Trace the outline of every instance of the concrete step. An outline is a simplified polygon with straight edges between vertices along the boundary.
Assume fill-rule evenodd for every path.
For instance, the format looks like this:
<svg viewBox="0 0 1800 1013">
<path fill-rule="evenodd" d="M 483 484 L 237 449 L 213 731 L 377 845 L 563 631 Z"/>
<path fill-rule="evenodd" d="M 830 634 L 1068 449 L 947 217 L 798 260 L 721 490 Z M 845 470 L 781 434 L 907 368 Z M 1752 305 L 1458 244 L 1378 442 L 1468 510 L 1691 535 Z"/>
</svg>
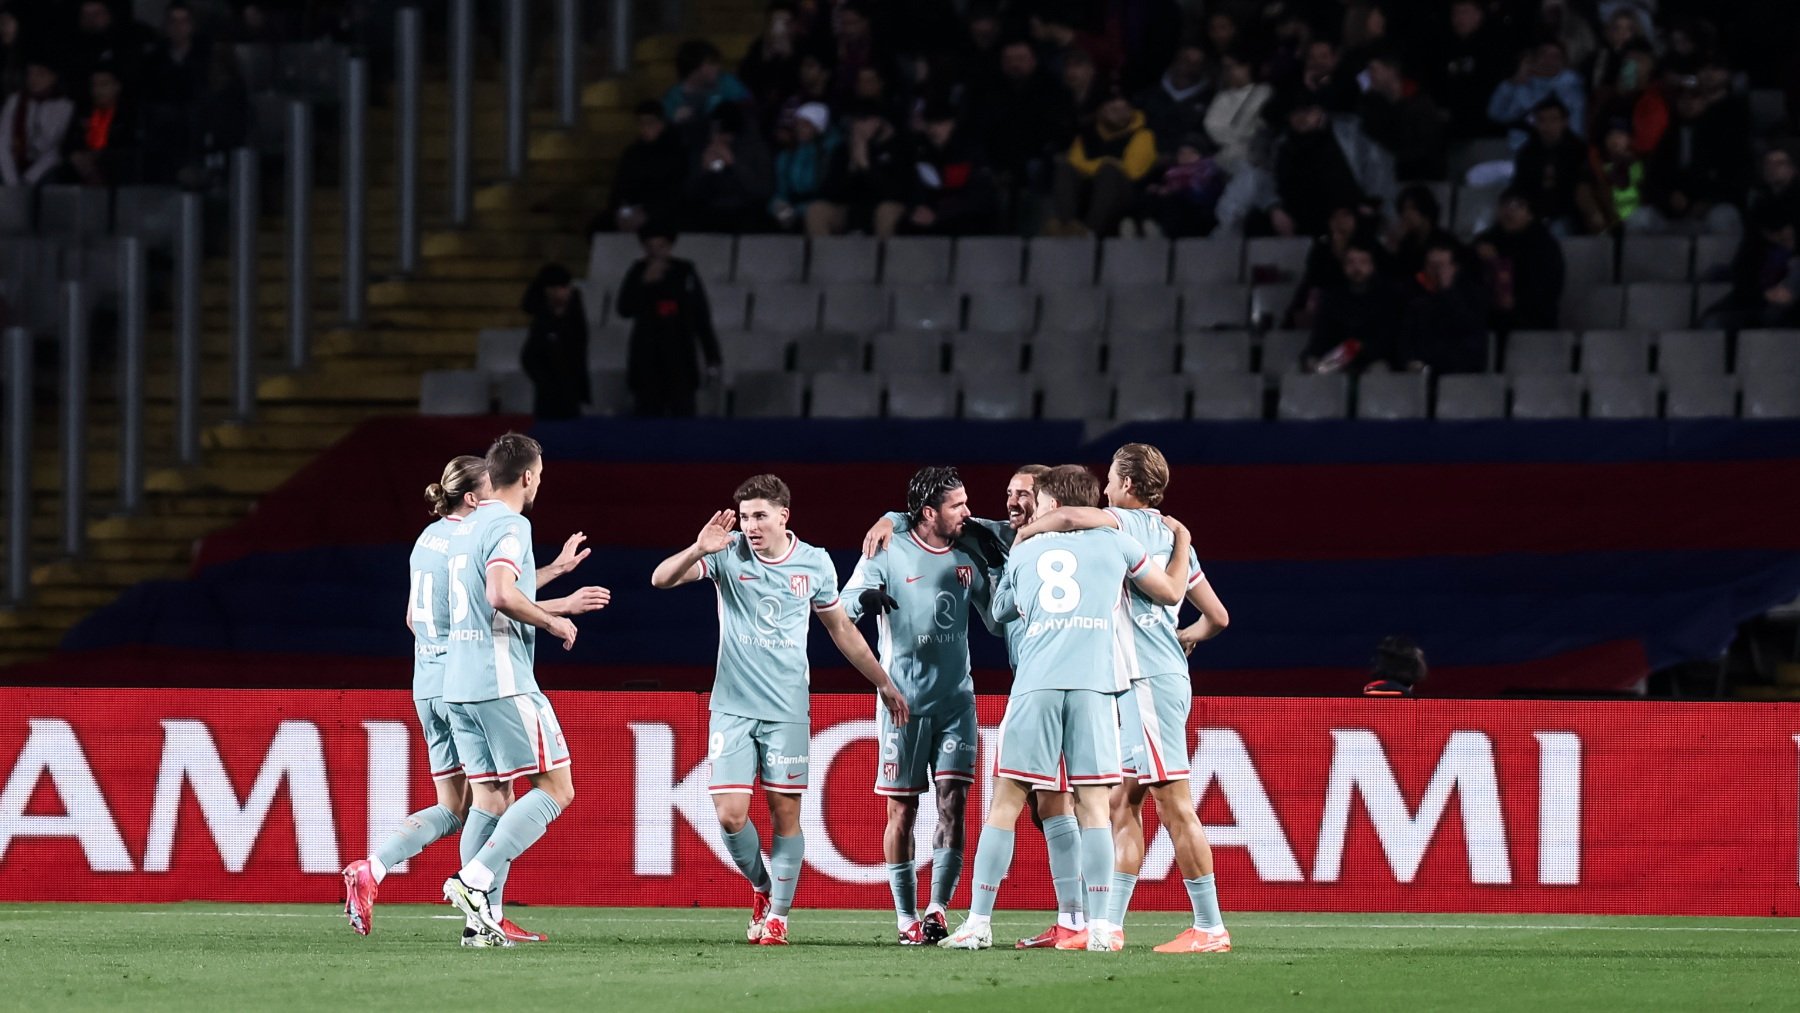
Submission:
<svg viewBox="0 0 1800 1013">
<path fill-rule="evenodd" d="M 27 633 L 36 634 L 40 631 L 51 631 L 58 637 L 82 618 L 88 610 L 80 608 L 29 605 L 22 609 L 0 610 L 0 631 L 5 631 L 5 649 L 0 649 L 0 664 L 8 663 L 11 649 L 17 646 L 16 636 Z"/>
<path fill-rule="evenodd" d="M 1800 701 L 1800 686 L 1788 685 L 1741 685 L 1734 688 L 1734 696 L 1739 700 L 1768 702 L 1787 702 Z"/>
<path fill-rule="evenodd" d="M 1778 666 L 1775 675 L 1775 680 L 1778 685 L 1789 687 L 1800 687 L 1800 663 L 1788 662 Z"/>
<path fill-rule="evenodd" d="M 122 561 L 85 558 L 80 560 L 64 560 L 45 564 L 35 568 L 32 576 L 34 588 L 40 592 L 53 588 L 122 588 L 148 580 L 177 578 L 185 572 L 185 566 L 165 561 Z"/>
</svg>

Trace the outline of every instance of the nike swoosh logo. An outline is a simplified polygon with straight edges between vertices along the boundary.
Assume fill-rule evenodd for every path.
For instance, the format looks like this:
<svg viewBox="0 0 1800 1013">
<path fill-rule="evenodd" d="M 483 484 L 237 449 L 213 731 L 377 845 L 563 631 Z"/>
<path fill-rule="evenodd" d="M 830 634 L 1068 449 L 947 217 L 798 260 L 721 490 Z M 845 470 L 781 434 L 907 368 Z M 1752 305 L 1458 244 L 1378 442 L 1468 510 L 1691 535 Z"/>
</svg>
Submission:
<svg viewBox="0 0 1800 1013">
<path fill-rule="evenodd" d="M 792 780 L 798 779 L 804 775 L 802 774 L 787 774 L 786 777 L 787 779 Z"/>
<path fill-rule="evenodd" d="M 922 579 L 922 575 L 918 576 L 913 576 L 905 578 L 905 583 L 910 584 L 919 580 Z"/>
<path fill-rule="evenodd" d="M 737 578 L 741 581 L 753 581 L 758 578 L 754 575 L 741 575 Z"/>
</svg>

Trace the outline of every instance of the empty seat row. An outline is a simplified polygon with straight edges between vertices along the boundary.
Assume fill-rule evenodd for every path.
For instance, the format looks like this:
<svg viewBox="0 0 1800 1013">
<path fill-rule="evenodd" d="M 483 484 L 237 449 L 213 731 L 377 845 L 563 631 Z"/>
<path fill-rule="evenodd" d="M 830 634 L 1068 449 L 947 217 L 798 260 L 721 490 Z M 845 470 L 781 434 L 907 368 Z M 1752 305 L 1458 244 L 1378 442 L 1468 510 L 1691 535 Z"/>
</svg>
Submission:
<svg viewBox="0 0 1800 1013">
<path fill-rule="evenodd" d="M 1704 311 L 1731 292 L 1729 283 L 1707 283 L 1697 284 L 1658 282 L 1623 284 L 1592 284 L 1566 287 L 1559 319 L 1563 327 L 1581 331 L 1621 329 L 1677 330 L 1695 326 Z"/>
<path fill-rule="evenodd" d="M 1654 371 L 1665 375 L 1688 374 L 1725 374 L 1731 345 L 1723 331 L 1675 330 L 1653 334 L 1645 331 L 1606 330 L 1588 332 L 1579 337 L 1569 331 L 1520 331 L 1509 335 L 1505 343 L 1504 370 L 1513 375 L 1578 372 L 1591 375 L 1642 374 Z M 1800 373 L 1800 331 L 1746 330 L 1736 335 L 1736 373 Z"/>
<path fill-rule="evenodd" d="M 34 234 L 61 239 L 94 239 L 113 234 L 135 236 L 155 245 L 166 245 L 173 241 L 180 191 L 174 186 L 134 185 L 106 188 L 66 185 L 51 185 L 39 187 L 0 187 L 0 236 L 20 236 Z"/>
</svg>

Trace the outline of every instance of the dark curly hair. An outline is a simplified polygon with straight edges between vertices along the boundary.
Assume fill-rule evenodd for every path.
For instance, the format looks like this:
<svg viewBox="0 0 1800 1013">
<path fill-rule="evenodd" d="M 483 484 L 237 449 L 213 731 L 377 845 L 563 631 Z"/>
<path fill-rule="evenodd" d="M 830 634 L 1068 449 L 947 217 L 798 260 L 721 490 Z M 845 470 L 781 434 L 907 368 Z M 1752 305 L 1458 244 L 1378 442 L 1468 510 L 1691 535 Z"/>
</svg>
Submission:
<svg viewBox="0 0 1800 1013">
<path fill-rule="evenodd" d="M 954 467 L 942 466 L 927 466 L 916 472 L 909 481 L 907 495 L 907 507 L 910 520 L 916 526 L 922 522 L 924 508 L 939 508 L 949 492 L 965 484 Z"/>
</svg>

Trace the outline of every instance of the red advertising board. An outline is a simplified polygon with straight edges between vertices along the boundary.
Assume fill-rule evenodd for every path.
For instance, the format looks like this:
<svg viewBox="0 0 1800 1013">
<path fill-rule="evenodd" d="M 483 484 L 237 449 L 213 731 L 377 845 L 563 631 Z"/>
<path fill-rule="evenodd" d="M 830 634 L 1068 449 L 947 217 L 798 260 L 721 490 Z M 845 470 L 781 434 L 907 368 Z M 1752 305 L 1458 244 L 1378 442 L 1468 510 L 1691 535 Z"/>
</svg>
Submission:
<svg viewBox="0 0 1800 1013">
<path fill-rule="evenodd" d="M 1195 793 L 1216 854 L 1221 898 L 1227 910 L 1468 911 L 1747 915 L 1800 915 L 1800 706 L 1677 703 L 1226 698 L 1197 701 L 1189 735 Z M 166 900 L 333 901 L 338 871 L 433 795 L 410 701 L 403 692 L 106 690 L 0 689 L 0 900 Z M 741 904 L 747 891 L 721 849 L 707 791 L 705 697 L 673 693 L 552 693 L 573 757 L 578 800 L 516 867 L 508 894 L 531 903 L 688 906 Z M 884 802 L 869 791 L 876 765 L 872 697 L 815 697 L 801 906 L 886 908 L 891 902 L 880 847 Z M 429 901 L 457 863 L 454 843 L 441 842 L 385 881 L 383 900 Z M 1040 838 L 1025 827 L 1001 906 L 1049 908 L 1052 902 Z M 1150 820 L 1153 839 L 1135 906 L 1185 908 L 1170 845 Z M 984 771 L 1005 699 L 982 698 Z M 928 800 L 919 819 L 920 859 L 928 861 L 934 820 Z M 986 773 L 975 785 L 977 811 L 989 793 Z"/>
</svg>

